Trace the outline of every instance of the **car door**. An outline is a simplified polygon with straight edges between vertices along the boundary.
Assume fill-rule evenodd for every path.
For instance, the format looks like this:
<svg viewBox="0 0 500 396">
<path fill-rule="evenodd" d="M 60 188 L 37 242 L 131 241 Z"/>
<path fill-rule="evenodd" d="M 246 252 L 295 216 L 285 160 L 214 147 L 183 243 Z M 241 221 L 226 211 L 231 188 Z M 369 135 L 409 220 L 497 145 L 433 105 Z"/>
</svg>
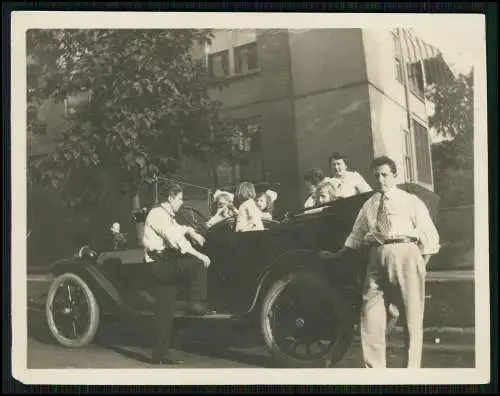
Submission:
<svg viewBox="0 0 500 396">
<path fill-rule="evenodd" d="M 239 313 L 246 311 L 251 304 L 257 283 L 257 280 L 262 269 L 266 265 L 269 255 L 269 242 L 267 238 L 269 231 L 265 230 L 262 231 L 234 232 L 227 238 L 228 243 L 224 249 L 219 252 L 219 261 L 225 265 L 219 269 L 223 272 L 222 276 L 224 280 L 224 298 L 232 312 Z"/>
</svg>

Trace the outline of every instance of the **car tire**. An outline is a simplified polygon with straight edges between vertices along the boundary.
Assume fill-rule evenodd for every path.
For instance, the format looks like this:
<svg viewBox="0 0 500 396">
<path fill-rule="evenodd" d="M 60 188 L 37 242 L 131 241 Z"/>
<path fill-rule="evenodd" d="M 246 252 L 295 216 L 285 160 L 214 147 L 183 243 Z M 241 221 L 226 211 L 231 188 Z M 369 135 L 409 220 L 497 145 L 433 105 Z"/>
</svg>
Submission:
<svg viewBox="0 0 500 396">
<path fill-rule="evenodd" d="M 260 321 L 262 334 L 267 348 L 271 355 L 282 365 L 289 368 L 304 368 L 329 367 L 342 359 L 351 344 L 353 333 L 353 326 L 352 315 L 348 315 L 350 306 L 330 283 L 315 273 L 303 272 L 296 272 L 288 274 L 273 282 L 267 292 L 263 301 Z M 271 313 L 280 296 L 282 296 L 287 287 L 301 284 L 306 285 L 314 291 L 314 295 L 321 296 L 329 301 L 328 305 L 334 307 L 335 315 L 337 317 L 336 334 L 335 340 L 327 347 L 326 351 L 318 356 L 307 358 L 299 358 L 288 353 L 279 342 L 271 325 Z"/>
<path fill-rule="evenodd" d="M 89 286 L 81 277 L 74 273 L 64 273 L 55 279 L 50 286 L 47 296 L 45 308 L 47 323 L 50 332 L 57 342 L 64 347 L 73 348 L 78 348 L 89 344 L 93 341 L 100 323 L 100 309 L 94 294 Z M 68 283 L 74 283 L 79 289 L 83 295 L 88 312 L 88 323 L 81 334 L 77 336 L 75 330 L 75 337 L 69 337 L 61 333 L 60 325 L 55 318 L 53 304 L 58 290 Z M 72 320 L 72 328 L 75 329 L 74 322 Z M 66 311 L 61 314 L 65 315 Z M 72 301 L 72 297 L 68 299 Z"/>
</svg>

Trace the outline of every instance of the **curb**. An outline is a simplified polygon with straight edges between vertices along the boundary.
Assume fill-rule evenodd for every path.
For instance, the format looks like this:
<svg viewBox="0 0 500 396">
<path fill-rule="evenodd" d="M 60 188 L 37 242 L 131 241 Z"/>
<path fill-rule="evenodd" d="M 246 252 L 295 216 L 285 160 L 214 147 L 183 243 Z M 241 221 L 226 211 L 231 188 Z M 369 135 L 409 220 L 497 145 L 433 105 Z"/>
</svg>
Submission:
<svg viewBox="0 0 500 396">
<path fill-rule="evenodd" d="M 424 340 L 423 346 L 423 350 L 428 351 L 446 352 L 450 352 L 475 353 L 475 344 L 471 344 L 469 343 L 465 344 L 449 343 L 438 344 L 427 341 Z M 392 347 L 392 349 L 404 349 L 405 345 L 402 341 L 396 340 L 388 339 L 386 345 L 389 351 Z M 352 344 L 358 346 L 362 345 L 359 336 L 353 339 Z"/>
<path fill-rule="evenodd" d="M 475 335 L 475 328 L 471 327 L 449 327 L 443 326 L 445 327 L 430 327 L 424 328 L 424 334 L 429 333 L 441 333 L 447 334 L 470 335 Z M 397 326 L 393 328 L 393 332 L 398 333 L 398 334 L 403 333 L 404 329 L 402 326 Z"/>
</svg>

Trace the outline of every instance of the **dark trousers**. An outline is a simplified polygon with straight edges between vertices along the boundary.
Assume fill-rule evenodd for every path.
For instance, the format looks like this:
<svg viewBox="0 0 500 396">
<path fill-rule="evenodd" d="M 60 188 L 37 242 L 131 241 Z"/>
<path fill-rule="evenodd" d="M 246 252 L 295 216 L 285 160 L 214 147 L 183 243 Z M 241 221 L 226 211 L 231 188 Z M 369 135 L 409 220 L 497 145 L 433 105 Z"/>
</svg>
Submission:
<svg viewBox="0 0 500 396">
<path fill-rule="evenodd" d="M 202 301 L 206 299 L 207 295 L 207 270 L 201 261 L 191 256 L 173 256 L 161 258 L 152 263 L 152 273 L 156 286 L 156 316 L 157 320 L 156 335 L 156 340 L 153 350 L 153 357 L 161 357 L 167 354 L 170 348 L 175 305 L 177 295 L 180 288 L 186 287 L 189 301 Z"/>
</svg>

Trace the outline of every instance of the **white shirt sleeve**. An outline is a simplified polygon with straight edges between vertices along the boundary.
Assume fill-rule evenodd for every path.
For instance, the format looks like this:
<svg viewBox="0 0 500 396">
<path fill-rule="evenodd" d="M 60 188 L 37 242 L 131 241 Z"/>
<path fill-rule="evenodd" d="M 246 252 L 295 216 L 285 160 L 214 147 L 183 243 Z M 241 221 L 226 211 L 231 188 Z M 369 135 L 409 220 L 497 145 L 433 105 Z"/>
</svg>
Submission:
<svg viewBox="0 0 500 396">
<path fill-rule="evenodd" d="M 417 232 L 417 236 L 419 240 L 419 246 L 423 255 L 436 254 L 440 249 L 440 243 L 438 231 L 429 213 L 427 206 L 417 197 L 415 197 L 414 211 L 413 213 L 414 225 Z"/>
<path fill-rule="evenodd" d="M 355 178 L 356 184 L 355 182 L 356 188 L 360 194 L 363 193 L 367 192 L 372 191 L 372 188 L 358 172 L 355 172 Z"/>
<path fill-rule="evenodd" d="M 369 226 L 366 211 L 367 203 L 365 203 L 360 210 L 355 221 L 353 228 L 350 234 L 346 239 L 345 246 L 352 249 L 357 249 L 361 247 L 364 243 L 364 239 L 369 230 Z"/>
</svg>

